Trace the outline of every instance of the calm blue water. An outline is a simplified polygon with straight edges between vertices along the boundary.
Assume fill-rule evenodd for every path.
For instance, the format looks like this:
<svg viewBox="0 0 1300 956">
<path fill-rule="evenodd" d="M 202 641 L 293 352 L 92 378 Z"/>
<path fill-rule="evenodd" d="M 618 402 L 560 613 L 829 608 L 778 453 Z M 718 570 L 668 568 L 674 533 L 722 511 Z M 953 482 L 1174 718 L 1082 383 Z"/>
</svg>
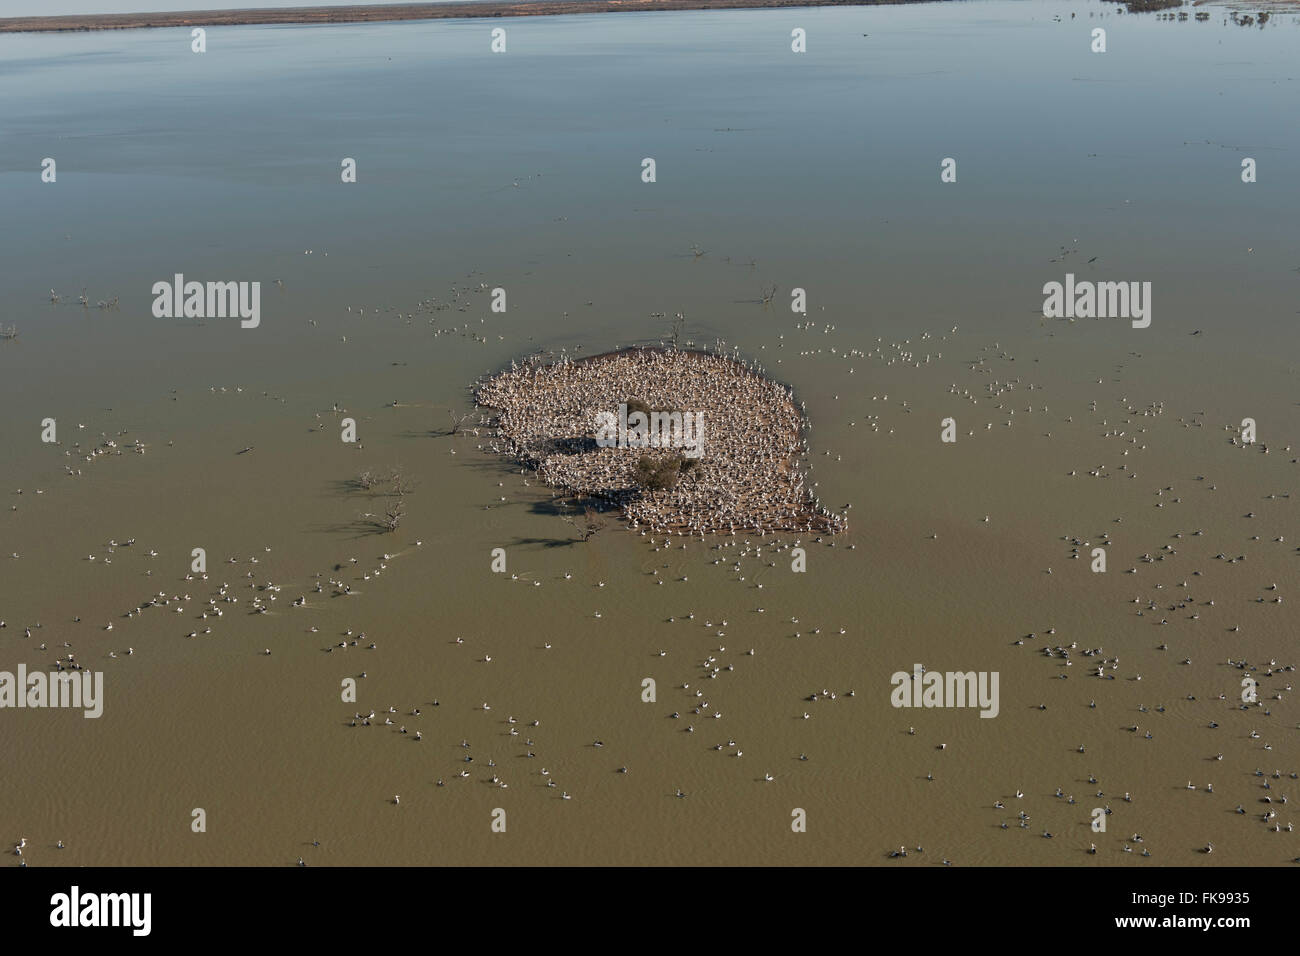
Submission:
<svg viewBox="0 0 1300 956">
<path fill-rule="evenodd" d="M 192 54 L 186 30 L 0 36 L 0 302 L 5 322 L 19 326 L 27 352 L 0 351 L 1 384 L 30 396 L 51 383 L 52 348 L 89 383 L 96 367 L 148 368 L 162 351 L 182 375 L 237 361 L 252 375 L 292 376 L 291 348 L 308 317 L 328 322 L 348 303 L 402 309 L 466 276 L 511 289 L 511 312 L 492 321 L 507 343 L 484 351 L 488 367 L 530 345 L 611 345 L 662 334 L 666 324 L 649 313 L 686 311 L 693 334 L 737 341 L 777 326 L 751 304 L 768 284 L 809 288 L 813 309 L 869 340 L 927 317 L 1012 335 L 1035 321 L 1043 282 L 1062 278 L 1067 266 L 1048 262 L 1065 245 L 1079 250 L 1068 266 L 1086 276 L 1154 282 L 1155 334 L 1217 326 L 1230 331 L 1223 348 L 1272 353 L 1293 334 L 1297 306 L 1300 145 L 1296 18 L 1276 17 L 1266 30 L 1115 14 L 1113 4 L 990 1 L 916 6 L 540 18 L 508 22 L 508 53 L 489 53 L 491 21 L 210 29 L 206 54 Z M 204 279 L 284 280 L 255 334 L 217 323 L 182 338 L 149 314 L 152 283 L 178 272 Z M 84 288 L 91 303 L 118 296 L 120 312 L 69 307 Z M 343 156 L 359 161 L 359 183 L 338 181 Z M 1090 29 L 1108 29 L 1109 52 L 1090 53 Z M 1240 182 L 1242 157 L 1259 161 L 1259 183 Z M 808 53 L 790 53 L 790 29 L 808 30 Z M 958 183 L 939 182 L 942 158 L 958 159 Z M 58 183 L 40 182 L 42 158 L 57 159 Z M 656 158 L 658 183 L 641 183 L 640 161 Z"/>
</svg>

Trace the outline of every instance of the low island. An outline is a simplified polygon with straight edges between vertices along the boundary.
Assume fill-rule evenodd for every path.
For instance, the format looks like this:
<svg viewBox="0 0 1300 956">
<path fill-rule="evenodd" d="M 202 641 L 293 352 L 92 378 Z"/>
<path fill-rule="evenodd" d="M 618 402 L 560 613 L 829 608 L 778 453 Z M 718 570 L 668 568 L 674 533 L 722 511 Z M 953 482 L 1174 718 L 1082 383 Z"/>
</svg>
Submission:
<svg viewBox="0 0 1300 956">
<path fill-rule="evenodd" d="M 492 438 L 487 447 L 535 470 L 539 478 L 563 496 L 597 501 L 620 508 L 632 529 L 688 535 L 754 533 L 837 533 L 847 529 L 846 517 L 823 510 L 798 464 L 808 450 L 802 436 L 806 421 L 789 388 L 771 380 L 736 357 L 702 351 L 637 346 L 579 359 L 564 357 L 549 363 L 538 355 L 479 382 L 475 396 L 478 406 L 491 412 Z"/>
</svg>

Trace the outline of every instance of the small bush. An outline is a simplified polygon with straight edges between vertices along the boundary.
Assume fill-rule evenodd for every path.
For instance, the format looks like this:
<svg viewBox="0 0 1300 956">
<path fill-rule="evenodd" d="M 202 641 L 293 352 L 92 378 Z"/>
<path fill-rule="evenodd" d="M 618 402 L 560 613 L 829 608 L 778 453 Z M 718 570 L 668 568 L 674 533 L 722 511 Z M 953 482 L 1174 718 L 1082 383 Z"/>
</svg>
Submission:
<svg viewBox="0 0 1300 956">
<path fill-rule="evenodd" d="M 638 484 L 644 488 L 656 491 L 671 490 L 676 484 L 681 471 L 678 459 L 672 458 L 655 459 L 646 454 L 638 460 L 635 469 L 635 476 Z"/>
</svg>

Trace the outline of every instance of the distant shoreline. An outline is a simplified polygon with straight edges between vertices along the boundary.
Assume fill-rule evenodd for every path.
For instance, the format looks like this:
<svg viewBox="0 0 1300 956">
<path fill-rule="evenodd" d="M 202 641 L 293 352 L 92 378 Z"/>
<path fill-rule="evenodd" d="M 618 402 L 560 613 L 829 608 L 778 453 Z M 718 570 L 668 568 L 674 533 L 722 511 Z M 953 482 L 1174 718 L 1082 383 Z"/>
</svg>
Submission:
<svg viewBox="0 0 1300 956">
<path fill-rule="evenodd" d="M 97 14 L 0 18 L 0 33 L 33 32 L 76 32 L 105 30 L 254 25 L 359 23 L 441 19 L 490 18 L 651 11 L 893 5 L 928 2 L 939 0 L 504 0 L 500 2 L 410 3 L 367 6 L 314 6 L 121 14 Z"/>
</svg>

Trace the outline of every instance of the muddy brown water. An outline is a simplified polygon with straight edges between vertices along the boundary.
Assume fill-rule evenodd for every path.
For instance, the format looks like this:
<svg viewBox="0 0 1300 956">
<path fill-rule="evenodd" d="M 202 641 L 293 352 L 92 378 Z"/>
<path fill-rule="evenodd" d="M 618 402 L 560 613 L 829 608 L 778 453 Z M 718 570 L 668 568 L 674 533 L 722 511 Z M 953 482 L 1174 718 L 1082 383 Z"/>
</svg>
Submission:
<svg viewBox="0 0 1300 956">
<path fill-rule="evenodd" d="M 0 175 L 9 221 L 0 289 L 18 338 L 1 344 L 0 670 L 47 668 L 66 653 L 105 678 L 103 717 L 58 710 L 0 710 L 6 768 L 0 814 L 32 865 L 283 864 L 713 864 L 1282 865 L 1300 853 L 1281 794 L 1297 797 L 1297 718 L 1292 705 L 1296 593 L 1295 196 L 1277 169 L 1297 156 L 1289 80 L 1296 32 L 1101 16 L 1101 5 L 984 4 L 887 9 L 539 19 L 511 27 L 512 58 L 490 58 L 483 24 L 231 30 L 198 61 L 172 32 L 4 39 L 9 71 L 48 83 L 39 106 L 2 87 L 9 127 Z M 791 571 L 792 536 L 654 540 L 613 526 L 582 544 L 553 512 L 550 493 L 467 434 L 445 435 L 476 379 L 538 349 L 584 354 L 664 339 L 678 310 L 694 343 L 725 341 L 794 389 L 810 415 L 811 476 L 830 507 L 852 504 L 848 534 L 803 540 L 808 571 Z M 1041 319 L 1041 285 L 1067 273 L 1154 283 L 1154 321 Z M 173 276 L 262 281 L 262 322 L 153 319 L 151 284 Z M 913 669 L 999 672 L 1000 710 L 893 708 L 890 676 Z M 393 534 L 373 527 L 393 496 L 353 485 L 363 470 L 406 475 L 405 518 Z M 1261 707 L 1239 708 L 1243 674 L 1229 659 L 1254 664 Z M 1092 23 L 1112 29 L 1109 60 L 1086 53 Z M 807 60 L 788 54 L 791 24 L 809 27 Z M 41 184 L 33 156 L 59 159 L 58 183 Z M 1240 158 L 1257 153 L 1266 176 L 1241 184 Z M 1254 446 L 1229 444 L 1245 417 L 1259 423 Z M 194 547 L 206 549 L 208 578 L 186 580 Z M 341 156 L 359 158 L 356 186 L 336 182 Z M 959 183 L 939 184 L 939 159 L 958 156 Z M 1109 534 L 1107 573 L 1089 570 L 1102 533 Z M 782 299 L 796 285 L 810 291 L 806 317 Z M 1091 664 L 1119 656 L 1112 681 L 1090 677 Z M 659 159 L 659 183 L 639 182 L 645 155 Z M 1027 90 L 1018 75 L 1042 58 L 1042 82 Z M 1091 831 L 1092 808 L 1110 805 L 1105 834 Z M 1152 84 L 1154 104 L 1135 104 L 1131 83 Z M 487 308 L 495 286 L 510 294 L 505 315 Z M 343 417 L 356 419 L 358 444 L 339 441 Z M 1042 647 L 1077 644 L 1068 667 Z M 44 418 L 56 419 L 58 445 L 39 441 Z M 221 617 L 199 616 L 226 583 Z M 104 438 L 124 452 L 83 459 Z M 125 617 L 160 591 L 170 603 Z"/>
</svg>

